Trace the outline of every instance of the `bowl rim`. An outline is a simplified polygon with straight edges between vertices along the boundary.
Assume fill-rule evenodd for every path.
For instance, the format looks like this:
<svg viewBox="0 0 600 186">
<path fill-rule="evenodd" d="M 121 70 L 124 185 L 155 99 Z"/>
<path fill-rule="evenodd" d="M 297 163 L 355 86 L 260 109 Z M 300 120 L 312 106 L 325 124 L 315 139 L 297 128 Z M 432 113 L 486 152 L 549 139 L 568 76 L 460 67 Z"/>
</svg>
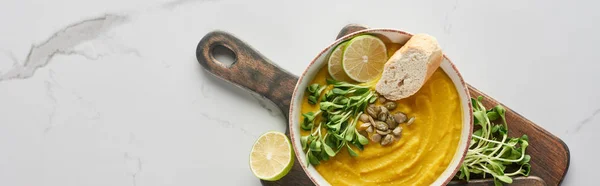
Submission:
<svg viewBox="0 0 600 186">
<path fill-rule="evenodd" d="M 299 152 L 302 152 L 302 149 L 297 149 L 295 137 L 293 130 L 299 130 L 294 127 L 294 103 L 298 95 L 298 90 L 308 71 L 324 53 L 328 51 L 338 43 L 360 34 L 374 32 L 392 32 L 407 35 L 412 37 L 413 34 L 398 29 L 388 28 L 369 28 L 363 30 L 357 31 L 346 35 L 337 39 L 331 43 L 314 57 L 312 61 L 306 67 L 302 74 L 299 77 L 294 89 L 290 103 L 288 122 L 288 126 L 293 150 L 296 158 L 300 161 L 300 157 Z M 456 167 L 454 167 L 451 175 L 455 175 L 459 170 L 461 165 L 465 158 L 469 148 L 469 144 L 472 139 L 473 125 L 473 113 L 472 105 L 467 103 L 469 119 L 469 132 L 466 141 L 467 144 L 462 153 L 459 162 Z M 453 62 L 444 53 L 443 56 L 449 63 L 452 68 L 456 73 L 463 87 L 467 99 L 471 98 L 468 86 L 464 80 L 464 79 Z M 320 185 L 311 174 L 308 170 L 308 168 L 303 162 L 296 162 L 299 163 L 303 170 L 314 184 L 318 186 Z M 454 176 L 449 176 L 441 185 L 447 185 L 451 181 Z M 470 103 L 470 100 L 467 101 Z"/>
</svg>

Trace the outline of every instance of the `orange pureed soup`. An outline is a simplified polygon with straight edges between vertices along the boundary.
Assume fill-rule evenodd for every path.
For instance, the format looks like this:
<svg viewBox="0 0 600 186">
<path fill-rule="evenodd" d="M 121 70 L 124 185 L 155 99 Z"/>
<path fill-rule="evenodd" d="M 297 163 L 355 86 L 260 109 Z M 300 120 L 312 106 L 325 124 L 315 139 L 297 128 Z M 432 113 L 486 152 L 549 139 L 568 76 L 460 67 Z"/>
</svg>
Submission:
<svg viewBox="0 0 600 186">
<path fill-rule="evenodd" d="M 438 68 L 432 76 L 416 94 L 410 97 L 397 101 L 399 107 L 394 111 L 399 111 L 416 117 L 414 123 L 409 126 L 402 124 L 403 129 L 401 139 L 385 147 L 371 141 L 365 146 L 363 151 L 355 149 L 359 157 L 351 157 L 346 150 L 342 150 L 334 157 L 315 166 L 316 170 L 332 185 L 429 185 L 435 181 L 447 167 L 455 154 L 460 138 L 462 126 L 462 113 L 459 95 L 447 74 Z M 325 79 L 329 78 L 327 66 L 321 68 L 310 84 L 316 83 L 326 84 Z M 308 104 L 306 93 L 302 105 L 301 113 L 319 110 L 318 104 L 314 105 Z M 301 130 L 301 135 L 306 135 L 310 132 Z"/>
</svg>

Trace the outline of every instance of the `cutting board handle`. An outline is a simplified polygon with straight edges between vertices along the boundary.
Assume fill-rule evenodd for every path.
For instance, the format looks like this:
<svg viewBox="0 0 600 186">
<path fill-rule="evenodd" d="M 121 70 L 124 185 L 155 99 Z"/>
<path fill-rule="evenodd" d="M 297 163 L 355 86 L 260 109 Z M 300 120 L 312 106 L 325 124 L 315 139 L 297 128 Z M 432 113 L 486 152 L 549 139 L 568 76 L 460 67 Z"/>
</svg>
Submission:
<svg viewBox="0 0 600 186">
<path fill-rule="evenodd" d="M 275 65 L 268 59 L 243 41 L 228 33 L 221 31 L 214 31 L 205 35 L 198 44 L 196 51 L 196 56 L 198 61 L 207 71 L 220 78 L 230 82 L 238 86 L 252 91 L 270 100 L 277 105 L 284 115 L 288 118 L 290 102 L 298 78 L 285 70 Z M 218 61 L 214 56 L 214 49 L 220 46 L 230 50 L 233 54 L 234 62 L 230 65 L 226 65 Z"/>
<path fill-rule="evenodd" d="M 368 29 L 368 27 L 363 25 L 357 24 L 349 24 L 345 26 L 340 30 L 340 31 L 336 37 L 336 39 L 338 39 L 344 36 L 351 34 L 351 33 L 363 30 Z"/>
</svg>

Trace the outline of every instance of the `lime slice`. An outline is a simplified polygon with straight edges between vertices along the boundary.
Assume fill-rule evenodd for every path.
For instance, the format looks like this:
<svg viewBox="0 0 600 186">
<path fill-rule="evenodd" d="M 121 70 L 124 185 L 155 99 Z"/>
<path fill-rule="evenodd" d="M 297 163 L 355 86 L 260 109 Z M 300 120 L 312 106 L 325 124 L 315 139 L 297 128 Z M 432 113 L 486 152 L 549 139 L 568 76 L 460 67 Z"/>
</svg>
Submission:
<svg viewBox="0 0 600 186">
<path fill-rule="evenodd" d="M 278 180 L 287 174 L 292 168 L 294 160 L 293 153 L 290 142 L 285 134 L 279 132 L 271 131 L 260 136 L 253 146 L 250 156 L 250 166 L 254 175 L 260 179 L 270 181 L 274 181 Z"/>
<path fill-rule="evenodd" d="M 351 82 L 353 81 L 346 73 L 343 69 L 342 64 L 342 57 L 344 48 L 348 42 L 343 42 L 336 46 L 331 53 L 328 60 L 328 71 L 331 77 L 336 80 L 340 81 Z"/>
<path fill-rule="evenodd" d="M 350 78 L 358 82 L 368 82 L 378 77 L 382 73 L 384 65 L 387 61 L 387 53 L 385 44 L 377 37 L 369 35 L 361 35 L 363 36 L 358 36 L 350 40 L 348 44 L 347 44 L 343 53 L 342 62 L 343 69 Z"/>
</svg>

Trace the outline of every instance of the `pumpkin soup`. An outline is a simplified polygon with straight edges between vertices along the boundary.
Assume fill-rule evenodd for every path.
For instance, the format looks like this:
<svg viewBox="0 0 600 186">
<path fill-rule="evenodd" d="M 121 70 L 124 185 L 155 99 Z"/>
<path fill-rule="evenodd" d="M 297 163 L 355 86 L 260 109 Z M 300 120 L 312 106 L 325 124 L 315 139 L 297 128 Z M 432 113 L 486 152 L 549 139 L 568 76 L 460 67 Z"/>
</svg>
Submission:
<svg viewBox="0 0 600 186">
<path fill-rule="evenodd" d="M 459 96 L 451 80 L 441 69 L 437 69 L 432 76 L 417 93 L 407 98 L 396 101 L 397 106 L 396 110 L 416 119 L 409 125 L 403 124 L 402 135 L 394 142 L 385 146 L 372 142 L 364 146 L 363 151 L 352 147 L 358 156 L 354 157 L 344 151 L 339 153 L 334 157 L 315 165 L 316 169 L 331 185 L 428 185 L 434 182 L 448 166 L 454 155 L 460 138 L 462 116 Z M 319 104 L 310 104 L 307 100 L 307 94 L 303 100 L 301 113 L 314 112 L 320 111 Z M 323 67 L 313 79 L 311 83 L 326 84 L 325 79 L 329 78 L 327 67 Z M 308 135 L 310 131 L 301 131 L 302 135 Z M 363 122 L 358 121 L 357 127 Z M 379 105 L 380 101 L 375 103 Z"/>
</svg>

